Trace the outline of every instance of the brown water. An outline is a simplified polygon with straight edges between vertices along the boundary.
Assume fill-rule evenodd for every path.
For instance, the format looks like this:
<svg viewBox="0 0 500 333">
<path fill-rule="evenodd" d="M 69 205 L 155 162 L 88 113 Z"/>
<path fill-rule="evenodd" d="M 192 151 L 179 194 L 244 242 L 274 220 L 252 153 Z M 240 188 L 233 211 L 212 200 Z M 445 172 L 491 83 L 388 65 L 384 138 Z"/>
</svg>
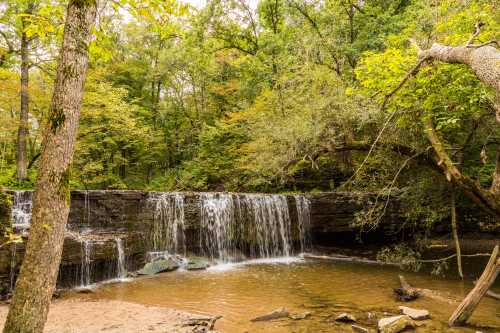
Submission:
<svg viewBox="0 0 500 333">
<path fill-rule="evenodd" d="M 339 313 L 348 312 L 356 316 L 362 326 L 375 328 L 377 319 L 387 313 L 397 314 L 400 303 L 395 300 L 391 289 L 399 285 L 398 275 L 402 272 L 395 268 L 360 264 L 308 261 L 283 264 L 255 264 L 217 267 L 207 271 L 186 272 L 182 271 L 161 274 L 153 277 L 139 278 L 126 283 L 101 286 L 94 294 L 69 296 L 94 299 L 114 299 L 173 308 L 198 314 L 223 315 L 216 327 L 225 333 L 262 332 L 268 333 L 295 332 L 352 332 L 350 325 L 337 323 L 333 319 Z M 423 299 L 404 304 L 411 307 L 429 309 L 434 320 L 417 329 L 421 332 L 500 332 L 500 302 L 485 297 L 470 320 L 470 328 L 453 329 L 447 328 L 446 321 L 454 309 L 455 305 Z M 424 274 L 403 273 L 410 284 L 439 291 L 461 299 L 473 285 L 469 281 L 442 279 Z M 312 312 L 308 319 L 295 321 L 289 319 L 252 323 L 250 319 L 267 313 L 279 307 L 285 307 L 292 313 Z"/>
</svg>

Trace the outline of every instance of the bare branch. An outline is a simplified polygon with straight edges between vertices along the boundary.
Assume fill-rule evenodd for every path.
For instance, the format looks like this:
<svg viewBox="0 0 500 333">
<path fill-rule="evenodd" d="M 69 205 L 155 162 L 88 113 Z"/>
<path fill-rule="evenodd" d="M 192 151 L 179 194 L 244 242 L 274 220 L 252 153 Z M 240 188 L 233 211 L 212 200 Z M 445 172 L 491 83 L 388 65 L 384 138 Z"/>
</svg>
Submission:
<svg viewBox="0 0 500 333">
<path fill-rule="evenodd" d="M 469 39 L 465 45 L 468 46 L 472 44 L 475 39 L 480 34 L 481 30 L 481 29 L 485 24 L 482 22 L 477 22 L 475 25 L 475 30 L 474 32 Z"/>
</svg>

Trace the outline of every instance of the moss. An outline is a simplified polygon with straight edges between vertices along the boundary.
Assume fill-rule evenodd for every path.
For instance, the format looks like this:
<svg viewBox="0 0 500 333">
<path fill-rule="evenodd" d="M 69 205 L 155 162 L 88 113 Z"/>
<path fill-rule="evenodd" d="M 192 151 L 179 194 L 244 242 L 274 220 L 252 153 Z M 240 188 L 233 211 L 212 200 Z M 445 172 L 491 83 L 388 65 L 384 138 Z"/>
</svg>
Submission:
<svg viewBox="0 0 500 333">
<path fill-rule="evenodd" d="M 69 184 L 70 182 L 70 168 L 68 167 L 65 172 L 63 172 L 61 176 L 59 181 L 58 192 L 61 198 L 63 198 L 68 206 L 70 205 L 70 188 Z"/>
<path fill-rule="evenodd" d="M 55 133 L 60 126 L 64 123 L 66 117 L 62 109 L 63 108 L 54 108 L 51 112 L 49 116 L 49 119 L 50 127 L 53 133 Z"/>
<path fill-rule="evenodd" d="M 96 0 L 73 0 L 73 2 L 77 7 L 82 8 L 97 4 L 96 3 Z"/>
<path fill-rule="evenodd" d="M 0 191 L 0 230 L 2 233 L 8 229 L 12 227 L 11 213 L 13 201 L 12 203 L 12 195 L 9 194 L 5 192 Z"/>
</svg>

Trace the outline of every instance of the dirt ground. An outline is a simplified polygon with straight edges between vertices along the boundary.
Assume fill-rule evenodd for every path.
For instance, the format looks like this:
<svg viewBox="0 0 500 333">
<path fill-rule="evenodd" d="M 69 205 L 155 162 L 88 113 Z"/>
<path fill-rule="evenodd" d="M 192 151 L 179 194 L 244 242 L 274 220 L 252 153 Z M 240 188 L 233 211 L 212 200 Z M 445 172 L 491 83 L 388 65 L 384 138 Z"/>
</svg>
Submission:
<svg viewBox="0 0 500 333">
<path fill-rule="evenodd" d="M 188 319 L 197 317 L 184 312 L 159 307 L 149 306 L 119 301 L 109 301 L 105 300 L 95 301 L 71 300 L 57 300 L 52 303 L 44 333 L 96 333 L 100 332 L 109 333 L 179 333 L 198 332 L 192 327 L 183 327 L 183 325 Z M 8 311 L 8 305 L 0 305 L 0 322 L 2 328 Z"/>
</svg>

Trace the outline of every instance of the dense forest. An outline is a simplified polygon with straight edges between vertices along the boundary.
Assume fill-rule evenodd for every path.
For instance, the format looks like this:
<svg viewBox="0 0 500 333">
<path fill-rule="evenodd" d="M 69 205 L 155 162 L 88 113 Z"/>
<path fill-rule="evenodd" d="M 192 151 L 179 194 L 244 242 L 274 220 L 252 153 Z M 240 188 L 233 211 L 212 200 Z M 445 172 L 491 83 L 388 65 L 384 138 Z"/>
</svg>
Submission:
<svg viewBox="0 0 500 333">
<path fill-rule="evenodd" d="M 483 50 L 494 47 L 498 34 L 500 23 L 496 1 L 271 1 L 209 1 L 203 6 L 167 1 L 111 1 L 100 4 L 98 21 L 90 48 L 90 61 L 74 160 L 70 175 L 70 187 L 79 189 L 213 190 L 224 191 L 282 192 L 373 190 L 409 199 L 409 217 L 431 222 L 448 215 L 452 183 L 492 215 L 499 215 L 499 206 L 488 190 L 497 191 L 498 128 L 495 116 L 495 75 L 491 85 L 481 82 L 471 66 L 445 61 L 423 61 L 420 49 L 428 49 L 435 43 L 454 46 L 470 44 Z M 0 41 L 0 186 L 11 188 L 33 188 L 39 162 L 43 128 L 47 118 L 56 70 L 58 49 L 62 37 L 65 7 L 64 1 L 8 1 L 0 7 L 1 36 Z"/>
<path fill-rule="evenodd" d="M 500 5 L 495 0 L 217 0 L 195 1 L 155 0 L 6 0 L 0 4 L 0 199 L 12 196 L 11 190 L 34 189 L 30 214 L 29 236 L 19 277 L 11 265 L 11 291 L 16 288 L 4 332 L 42 332 L 57 279 L 67 228 L 71 190 L 140 190 L 177 193 L 162 199 L 172 217 L 161 227 L 176 228 L 171 234 L 177 244 L 179 215 L 176 210 L 188 192 L 253 192 L 266 193 L 365 192 L 362 207 L 349 224 L 367 230 L 380 223 L 392 198 L 405 221 L 415 226 L 413 240 L 427 234 L 437 222 L 444 222 L 447 237 L 451 233 L 456 244 L 456 254 L 429 262 L 441 262 L 457 256 L 459 276 L 463 279 L 457 221 L 465 226 L 461 213 L 467 211 L 481 217 L 470 229 L 494 235 L 500 230 Z M 253 210 L 257 228 L 275 223 L 269 234 L 277 239 L 278 224 L 284 243 L 273 250 L 288 257 L 294 241 L 284 230 L 292 225 L 287 200 L 295 200 L 301 247 L 305 238 L 303 220 L 310 219 L 309 198 L 265 195 L 259 202 L 249 195 L 246 200 L 263 211 L 260 216 Z M 476 288 L 450 318 L 449 325 L 464 324 L 500 272 L 497 244 Z M 210 201 L 219 213 L 217 222 L 201 216 L 201 232 L 220 226 L 223 209 L 232 209 L 228 216 L 236 217 L 232 194 L 218 193 L 219 197 L 199 196 L 202 216 L 204 202 Z M 380 251 L 377 260 L 400 262 L 414 250 L 398 246 Z M 124 273 L 123 235 L 111 237 Z M 26 234 L 13 235 L 11 228 L 5 228 L 8 244 L 22 243 Z M 403 296 L 411 297 L 414 290 L 400 277 Z M 92 240 L 77 237 L 85 257 Z M 226 233 L 205 241 L 211 246 L 230 234 Z M 85 205 L 90 220 L 87 191 Z M 487 252 L 467 256 L 491 256 Z M 229 206 L 219 206 L 223 198 Z"/>
</svg>

